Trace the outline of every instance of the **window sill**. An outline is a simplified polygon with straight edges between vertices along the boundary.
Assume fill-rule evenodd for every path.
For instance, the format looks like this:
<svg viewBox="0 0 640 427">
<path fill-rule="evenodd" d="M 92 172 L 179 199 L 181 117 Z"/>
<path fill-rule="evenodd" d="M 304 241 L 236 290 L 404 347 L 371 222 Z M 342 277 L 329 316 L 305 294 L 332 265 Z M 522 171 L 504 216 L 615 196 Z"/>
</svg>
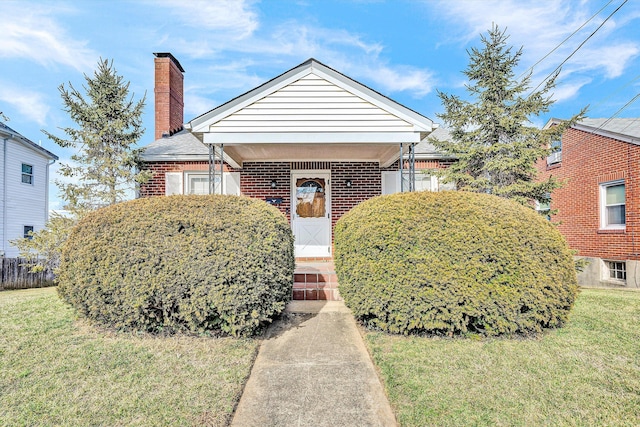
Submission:
<svg viewBox="0 0 640 427">
<path fill-rule="evenodd" d="M 625 234 L 626 232 L 626 228 L 621 228 L 619 229 L 600 229 L 596 232 L 599 234 Z"/>
<path fill-rule="evenodd" d="M 561 166 L 561 162 L 557 162 L 559 163 L 555 163 L 547 165 L 546 170 L 550 170 L 560 168 Z"/>
<path fill-rule="evenodd" d="M 612 286 L 625 287 L 628 285 L 627 284 L 626 280 L 602 279 L 601 283 L 607 286 Z"/>
</svg>

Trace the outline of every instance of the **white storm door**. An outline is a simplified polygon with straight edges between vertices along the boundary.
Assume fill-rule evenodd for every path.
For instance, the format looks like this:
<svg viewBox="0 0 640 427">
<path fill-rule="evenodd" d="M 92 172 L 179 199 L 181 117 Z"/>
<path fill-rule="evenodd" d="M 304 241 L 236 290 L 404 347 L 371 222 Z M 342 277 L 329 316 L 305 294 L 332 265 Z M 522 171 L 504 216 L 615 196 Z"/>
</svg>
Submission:
<svg viewBox="0 0 640 427">
<path fill-rule="evenodd" d="M 331 257 L 331 215 L 330 192 L 330 171 L 294 171 L 292 175 L 292 181 L 291 185 L 292 191 L 292 228 L 295 240 L 295 257 Z"/>
</svg>

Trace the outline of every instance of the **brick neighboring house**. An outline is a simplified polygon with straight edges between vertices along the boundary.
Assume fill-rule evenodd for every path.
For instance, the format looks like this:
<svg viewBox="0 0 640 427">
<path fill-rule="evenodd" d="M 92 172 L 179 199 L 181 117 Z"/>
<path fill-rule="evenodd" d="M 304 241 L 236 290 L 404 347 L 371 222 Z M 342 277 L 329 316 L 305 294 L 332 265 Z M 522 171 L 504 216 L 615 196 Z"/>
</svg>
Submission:
<svg viewBox="0 0 640 427">
<path fill-rule="evenodd" d="M 632 288 L 640 288 L 640 271 L 638 262 L 640 253 L 640 218 L 638 209 L 640 204 L 640 119 L 600 119 L 586 118 L 565 131 L 560 141 L 553 143 L 559 150 L 537 165 L 542 179 L 551 176 L 566 182 L 563 187 L 553 192 L 550 208 L 559 211 L 551 220 L 559 223 L 558 229 L 566 238 L 570 247 L 578 251 L 578 256 L 587 258 L 590 262 L 586 269 L 578 275 L 580 285 L 600 287 L 621 286 Z M 553 118 L 545 127 L 553 125 L 559 121 Z"/>
<path fill-rule="evenodd" d="M 214 193 L 240 194 L 274 203 L 290 221 L 295 238 L 296 256 L 303 258 L 330 258 L 332 254 L 332 231 L 337 220 L 355 205 L 377 195 L 408 190 L 415 180 L 415 190 L 439 190 L 437 178 L 421 172 L 448 166 L 452 160 L 441 156 L 425 139 L 430 135 L 446 137 L 446 133 L 426 117 L 394 101 L 313 59 L 307 61 L 261 85 L 183 124 L 183 68 L 170 53 L 155 54 L 155 94 L 156 140 L 147 146 L 142 156 L 144 168 L 154 172 L 153 178 L 138 189 L 141 197 L 177 194 L 208 194 L 210 177 L 215 180 Z M 415 165 L 415 175 L 409 172 L 411 165 Z M 410 156 L 410 146 L 416 147 Z"/>
</svg>

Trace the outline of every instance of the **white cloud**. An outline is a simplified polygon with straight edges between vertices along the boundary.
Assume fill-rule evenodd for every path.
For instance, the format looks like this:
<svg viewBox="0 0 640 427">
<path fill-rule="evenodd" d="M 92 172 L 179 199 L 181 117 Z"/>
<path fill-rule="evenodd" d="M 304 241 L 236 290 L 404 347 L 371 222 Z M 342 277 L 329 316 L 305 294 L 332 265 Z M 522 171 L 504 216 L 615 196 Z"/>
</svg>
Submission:
<svg viewBox="0 0 640 427">
<path fill-rule="evenodd" d="M 364 74 L 382 88 L 390 92 L 402 92 L 404 91 L 413 93 L 416 97 L 420 97 L 432 92 L 434 81 L 433 75 L 430 71 L 402 65 L 394 67 L 380 64 L 375 65 L 364 70 Z"/>
<path fill-rule="evenodd" d="M 468 0 L 455 2 L 441 1 L 436 5 L 443 18 L 458 26 L 458 33 L 451 42 L 479 46 L 479 35 L 485 35 L 494 22 L 510 36 L 507 43 L 517 48 L 523 45 L 523 55 L 520 63 L 522 70 L 532 65 L 556 48 L 558 48 L 534 68 L 535 74 L 540 78 L 531 80 L 536 84 L 569 56 L 603 21 L 618 5 L 611 5 L 562 45 L 557 46 L 588 20 L 602 5 L 563 0 L 547 1 L 495 0 L 482 2 Z M 636 25 L 632 20 L 639 17 L 639 11 L 634 9 L 628 11 L 621 9 L 590 39 L 569 59 L 563 67 L 560 77 L 564 82 L 562 87 L 555 88 L 555 98 L 559 100 L 572 98 L 577 95 L 578 91 L 596 76 L 600 75 L 607 80 L 622 75 L 640 51 L 638 40 L 620 40 L 615 30 L 625 25 Z"/>
<path fill-rule="evenodd" d="M 15 107 L 20 114 L 37 123 L 42 126 L 45 126 L 47 116 L 50 108 L 44 101 L 42 94 L 12 85 L 5 82 L 1 82 L 0 87 L 0 100 Z"/>
<path fill-rule="evenodd" d="M 186 122 L 212 109 L 217 105 L 212 100 L 208 98 L 203 96 L 197 95 L 188 90 L 185 90 L 185 109 L 184 111 L 185 115 L 184 120 Z"/>
<path fill-rule="evenodd" d="M 241 0 L 218 0 L 214 1 L 208 0 L 163 0 L 159 2 L 153 2 L 154 6 L 162 6 L 172 9 L 171 13 L 186 25 L 203 30 L 224 31 L 226 37 L 237 39 L 244 39 L 251 36 L 259 26 L 257 13 L 251 9 L 253 2 Z"/>
<path fill-rule="evenodd" d="M 581 88 L 589 84 L 592 80 L 588 78 L 582 78 L 563 82 L 558 82 L 556 87 L 551 91 L 554 100 L 559 102 L 574 98 L 577 96 Z"/>
<path fill-rule="evenodd" d="M 613 78 L 618 77 L 623 74 L 625 69 L 631 60 L 640 53 L 640 45 L 631 43 L 620 43 L 622 44 L 610 45 L 588 50 L 584 52 L 573 61 L 576 67 L 582 70 L 593 70 L 600 69 L 604 70 L 605 78 Z"/>
<path fill-rule="evenodd" d="M 92 69 L 98 55 L 92 50 L 87 47 L 87 42 L 73 39 L 51 16 L 56 11 L 40 4 L 35 7 L 26 7 L 24 2 L 0 2 L 0 11 L 3 16 L 12 18 L 3 20 L 0 35 L 0 57 L 9 58 L 25 58 L 46 66 L 54 64 L 62 64 L 83 72 Z"/>
</svg>

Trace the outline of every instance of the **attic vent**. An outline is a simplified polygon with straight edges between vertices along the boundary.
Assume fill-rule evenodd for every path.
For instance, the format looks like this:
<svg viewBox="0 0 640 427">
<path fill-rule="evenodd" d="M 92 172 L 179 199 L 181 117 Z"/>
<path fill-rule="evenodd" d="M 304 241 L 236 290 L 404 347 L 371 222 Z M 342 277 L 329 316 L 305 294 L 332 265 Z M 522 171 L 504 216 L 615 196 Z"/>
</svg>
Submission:
<svg viewBox="0 0 640 427">
<path fill-rule="evenodd" d="M 290 166 L 292 170 L 327 170 L 331 168 L 331 162 L 291 162 Z"/>
</svg>

